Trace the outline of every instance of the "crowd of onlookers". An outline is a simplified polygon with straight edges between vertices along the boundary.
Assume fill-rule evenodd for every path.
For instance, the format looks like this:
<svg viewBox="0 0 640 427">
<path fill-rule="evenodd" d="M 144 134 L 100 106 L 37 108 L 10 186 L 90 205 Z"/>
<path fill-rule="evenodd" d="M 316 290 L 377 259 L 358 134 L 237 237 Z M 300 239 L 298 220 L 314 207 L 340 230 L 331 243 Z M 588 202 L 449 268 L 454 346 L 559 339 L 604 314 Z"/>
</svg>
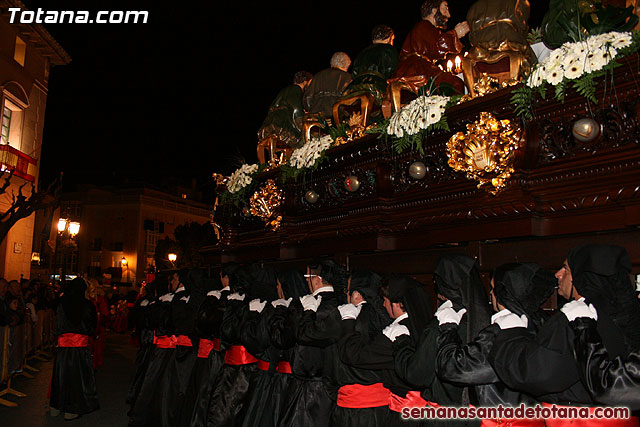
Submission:
<svg viewBox="0 0 640 427">
<path fill-rule="evenodd" d="M 0 392 L 10 389 L 11 380 L 18 375 L 30 376 L 35 370 L 29 364 L 31 359 L 47 360 L 51 358 L 56 344 L 56 311 L 60 298 L 63 294 L 62 285 L 58 282 L 50 283 L 37 280 L 7 280 L 0 277 Z M 95 305 L 99 320 L 95 333 L 91 338 L 90 344 L 95 370 L 102 366 L 106 332 L 129 333 L 133 319 L 130 314 L 137 295 L 135 290 L 123 295 L 99 284 L 98 280 L 90 279 L 85 297 Z"/>
</svg>

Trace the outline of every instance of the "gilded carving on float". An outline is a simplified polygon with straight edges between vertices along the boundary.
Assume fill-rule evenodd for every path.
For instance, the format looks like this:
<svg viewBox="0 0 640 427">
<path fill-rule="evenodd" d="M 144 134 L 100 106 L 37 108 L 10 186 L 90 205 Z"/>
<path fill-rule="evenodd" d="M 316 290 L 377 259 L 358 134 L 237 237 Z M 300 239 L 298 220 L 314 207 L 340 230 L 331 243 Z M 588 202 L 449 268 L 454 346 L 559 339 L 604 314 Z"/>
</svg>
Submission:
<svg viewBox="0 0 640 427">
<path fill-rule="evenodd" d="M 474 90 L 467 94 L 463 95 L 459 102 L 460 103 L 465 102 L 478 97 L 482 97 L 491 93 L 497 92 L 501 89 L 518 84 L 520 80 L 505 80 L 501 82 L 500 80 L 483 72 L 480 78 L 475 81 L 473 85 L 474 86 Z"/>
<path fill-rule="evenodd" d="M 250 211 L 251 215 L 261 218 L 265 223 L 267 228 L 273 231 L 277 231 L 280 227 L 282 219 L 281 210 L 281 206 L 283 199 L 282 191 L 276 184 L 274 180 L 269 179 L 251 196 L 250 203 Z"/>
<path fill-rule="evenodd" d="M 487 112 L 482 112 L 479 119 L 472 124 L 468 124 L 466 133 L 458 132 L 449 139 L 447 146 L 448 163 L 454 170 L 465 173 L 468 179 L 472 179 L 478 182 L 477 187 L 486 189 L 490 193 L 494 195 L 501 191 L 507 184 L 510 177 L 514 170 L 515 159 L 518 150 L 524 143 L 524 133 L 520 126 L 508 120 L 498 120 L 491 114 Z"/>
</svg>

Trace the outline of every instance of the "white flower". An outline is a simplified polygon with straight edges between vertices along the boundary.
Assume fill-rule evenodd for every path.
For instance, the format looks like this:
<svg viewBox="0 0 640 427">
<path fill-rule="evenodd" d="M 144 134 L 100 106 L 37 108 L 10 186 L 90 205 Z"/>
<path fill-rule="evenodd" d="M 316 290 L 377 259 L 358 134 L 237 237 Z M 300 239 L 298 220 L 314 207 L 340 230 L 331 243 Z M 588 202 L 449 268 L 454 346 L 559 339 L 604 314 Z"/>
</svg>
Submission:
<svg viewBox="0 0 640 427">
<path fill-rule="evenodd" d="M 257 164 L 250 165 L 244 164 L 234 172 L 230 177 L 227 183 L 227 188 L 230 193 L 235 193 L 248 185 L 252 183 L 252 177 L 251 175 L 258 171 L 259 167 Z"/>
<path fill-rule="evenodd" d="M 289 160 L 289 164 L 293 167 L 300 169 L 313 167 L 318 159 L 323 155 L 321 154 L 333 145 L 333 141 L 331 136 L 327 135 L 319 138 L 313 138 L 304 145 L 294 150 Z"/>
<path fill-rule="evenodd" d="M 397 112 L 391 118 L 387 130 L 388 134 L 401 138 L 406 134 L 413 135 L 421 131 L 438 122 L 442 117 L 449 99 L 448 97 L 436 96 L 421 96 L 417 98 Z"/>
<path fill-rule="evenodd" d="M 564 65 L 564 76 L 569 79 L 576 79 L 583 75 L 585 67 L 585 61 L 584 57 L 573 56 L 569 56 L 563 65 Z"/>
<path fill-rule="evenodd" d="M 546 70 L 546 74 L 544 77 L 547 82 L 554 86 L 561 82 L 563 80 L 564 76 L 564 71 L 561 66 L 557 66 Z"/>
<path fill-rule="evenodd" d="M 543 82 L 544 80 L 542 75 L 542 71 L 540 67 L 536 67 L 529 77 L 527 81 L 527 85 L 530 87 L 536 87 L 540 86 Z"/>
</svg>

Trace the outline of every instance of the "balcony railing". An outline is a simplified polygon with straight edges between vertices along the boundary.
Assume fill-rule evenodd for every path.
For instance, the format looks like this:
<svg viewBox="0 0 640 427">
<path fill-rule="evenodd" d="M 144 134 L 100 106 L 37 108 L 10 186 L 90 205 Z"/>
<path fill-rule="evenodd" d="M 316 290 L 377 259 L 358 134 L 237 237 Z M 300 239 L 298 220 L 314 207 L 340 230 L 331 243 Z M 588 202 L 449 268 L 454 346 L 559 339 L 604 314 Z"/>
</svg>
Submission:
<svg viewBox="0 0 640 427">
<path fill-rule="evenodd" d="M 37 174 L 37 161 L 31 157 L 21 152 L 15 148 L 9 145 L 0 145 L 0 171 L 7 172 L 14 171 L 14 175 L 24 179 L 30 182 L 34 182 Z"/>
</svg>

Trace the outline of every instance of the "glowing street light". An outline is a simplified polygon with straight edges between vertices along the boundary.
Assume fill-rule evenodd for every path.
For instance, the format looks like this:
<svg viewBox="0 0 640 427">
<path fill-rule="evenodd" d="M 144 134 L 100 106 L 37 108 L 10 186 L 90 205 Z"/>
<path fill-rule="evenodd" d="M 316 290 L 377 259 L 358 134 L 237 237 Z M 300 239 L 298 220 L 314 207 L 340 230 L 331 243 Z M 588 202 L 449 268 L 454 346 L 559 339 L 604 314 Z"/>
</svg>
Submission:
<svg viewBox="0 0 640 427">
<path fill-rule="evenodd" d="M 69 234 L 73 237 L 75 237 L 79 232 L 80 227 L 80 223 L 76 221 L 71 221 L 73 222 L 69 222 L 68 226 Z"/>
<path fill-rule="evenodd" d="M 168 256 L 168 260 L 173 263 L 177 260 L 177 254 L 173 253 L 169 253 Z"/>
<path fill-rule="evenodd" d="M 125 257 L 122 257 L 121 262 L 122 266 L 127 266 L 128 264 L 128 262 Z"/>
<path fill-rule="evenodd" d="M 65 230 L 66 229 L 68 220 L 65 218 L 61 218 L 58 220 L 57 227 L 59 233 L 63 233 Z"/>
</svg>

